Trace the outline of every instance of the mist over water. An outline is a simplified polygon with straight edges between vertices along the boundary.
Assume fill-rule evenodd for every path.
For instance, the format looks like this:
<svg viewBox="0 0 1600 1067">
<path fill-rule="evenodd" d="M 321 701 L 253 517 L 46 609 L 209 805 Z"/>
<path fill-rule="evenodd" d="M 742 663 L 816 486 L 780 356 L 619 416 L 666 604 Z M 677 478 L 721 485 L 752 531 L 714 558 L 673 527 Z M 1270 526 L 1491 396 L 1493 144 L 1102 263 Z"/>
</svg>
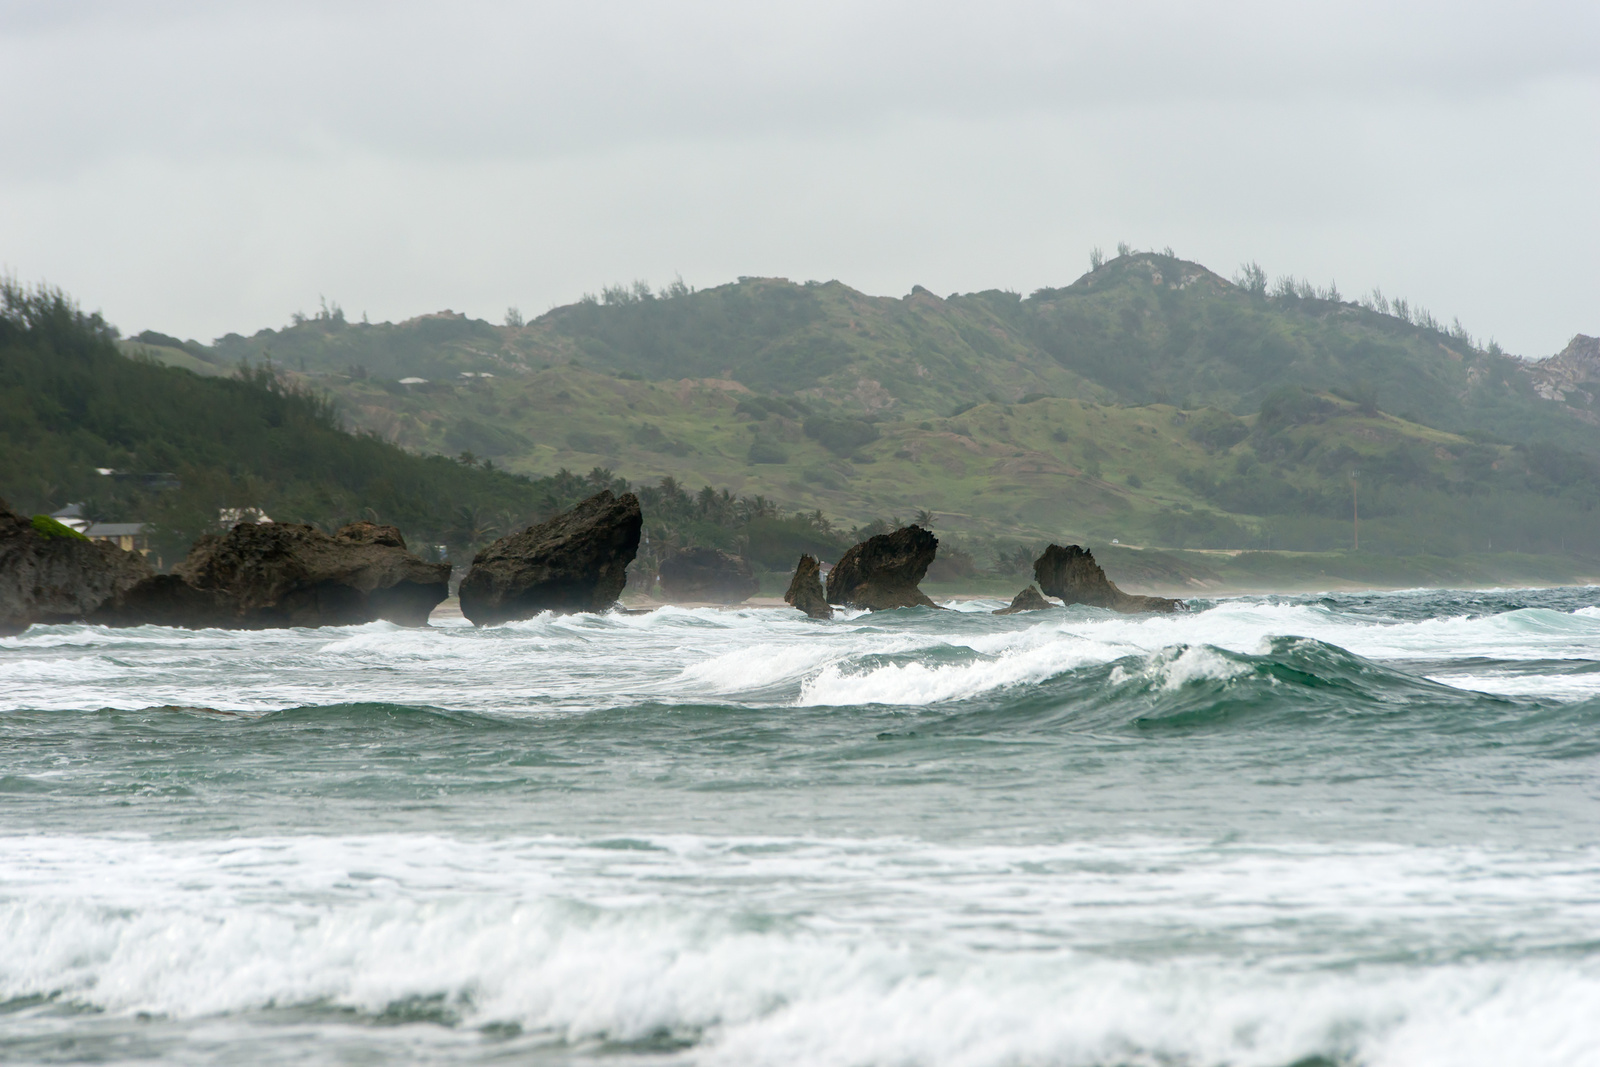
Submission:
<svg viewBox="0 0 1600 1067">
<path fill-rule="evenodd" d="M 814 622 L 793 611 L 664 609 L 648 615 L 546 617 L 482 631 L 461 625 L 254 632 L 39 627 L 0 642 L 0 1059 L 17 1062 L 1242 1065 L 1591 1063 L 1600 1034 L 1600 588 L 1233 598 L 1175 617 L 1123 617 L 1084 608 L 995 618 L 988 601 Z"/>
</svg>

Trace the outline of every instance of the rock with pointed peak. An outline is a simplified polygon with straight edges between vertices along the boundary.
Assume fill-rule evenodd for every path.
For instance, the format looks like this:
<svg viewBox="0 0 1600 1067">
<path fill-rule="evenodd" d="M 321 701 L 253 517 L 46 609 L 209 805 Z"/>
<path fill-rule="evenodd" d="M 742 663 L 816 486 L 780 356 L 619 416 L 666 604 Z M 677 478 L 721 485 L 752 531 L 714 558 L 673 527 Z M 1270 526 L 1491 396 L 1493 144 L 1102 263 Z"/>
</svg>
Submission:
<svg viewBox="0 0 1600 1067">
<path fill-rule="evenodd" d="M 1065 547 L 1052 544 L 1034 564 L 1035 575 L 1039 588 L 1047 595 L 1059 598 L 1067 605 L 1081 604 L 1105 608 L 1124 613 L 1155 612 L 1172 612 L 1188 610 L 1182 601 L 1160 597 L 1126 594 L 1107 578 L 1103 570 L 1095 561 L 1090 550 L 1073 544 Z"/>
<path fill-rule="evenodd" d="M 786 602 L 813 618 L 832 619 L 833 609 L 828 603 L 820 576 L 820 565 L 818 560 L 810 555 L 802 555 L 799 559 L 796 569 L 784 598 Z"/>
<path fill-rule="evenodd" d="M 906 607 L 938 607 L 917 587 L 936 555 L 938 540 L 931 532 L 916 524 L 885 534 L 876 535 L 848 550 L 829 574 L 827 582 L 827 599 L 830 604 L 876 610 Z"/>
<path fill-rule="evenodd" d="M 579 503 L 572 510 L 498 540 L 477 554 L 459 591 L 462 613 L 476 625 L 489 625 L 531 617 L 545 611 L 564 613 L 607 611 L 615 604 L 626 583 L 626 568 L 637 555 L 643 519 L 638 498 L 630 492 L 618 497 L 607 489 Z"/>
</svg>

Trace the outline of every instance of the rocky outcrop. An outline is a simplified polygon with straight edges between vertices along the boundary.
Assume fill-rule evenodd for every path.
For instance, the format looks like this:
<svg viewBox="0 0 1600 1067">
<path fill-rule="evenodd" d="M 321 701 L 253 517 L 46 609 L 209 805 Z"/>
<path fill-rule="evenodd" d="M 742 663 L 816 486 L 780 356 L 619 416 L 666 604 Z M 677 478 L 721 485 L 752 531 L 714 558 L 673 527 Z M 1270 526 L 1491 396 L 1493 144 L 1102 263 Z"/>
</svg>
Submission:
<svg viewBox="0 0 1600 1067">
<path fill-rule="evenodd" d="M 1029 585 L 1024 590 L 1020 591 L 1008 606 L 996 610 L 991 614 L 1000 615 L 1005 615 L 1029 611 L 1044 610 L 1055 606 L 1042 595 L 1034 585 Z"/>
<path fill-rule="evenodd" d="M 1109 580 L 1088 549 L 1073 545 L 1064 547 L 1052 544 L 1034 564 L 1035 575 L 1039 588 L 1047 595 L 1059 598 L 1067 605 L 1081 604 L 1109 609 L 1125 613 L 1154 612 L 1171 612 L 1187 610 L 1182 601 L 1159 597 L 1126 594 Z"/>
<path fill-rule="evenodd" d="M 683 550 L 662 561 L 659 570 L 659 579 L 662 592 L 667 600 L 735 604 L 747 599 L 758 591 L 759 585 L 750 565 L 744 558 L 713 548 L 700 547 Z"/>
<path fill-rule="evenodd" d="M 833 611 L 826 597 L 820 575 L 820 562 L 812 555 L 801 555 L 789 587 L 784 596 L 786 602 L 813 618 L 832 619 Z"/>
<path fill-rule="evenodd" d="M 55 535 L 41 531 L 29 520 L 11 512 L 5 502 L 0 499 L 0 635 L 18 633 L 32 624 L 81 621 L 107 600 L 154 574 L 145 557 L 104 542 L 93 542 L 70 533 Z M 60 524 L 43 524 L 47 530 Z"/>
<path fill-rule="evenodd" d="M 1524 370 L 1533 380 L 1536 393 L 1548 400 L 1592 406 L 1595 401 L 1594 383 L 1600 382 L 1600 339 L 1577 333 L 1560 354 L 1525 365 Z"/>
<path fill-rule="evenodd" d="M 613 606 L 626 584 L 625 568 L 636 556 L 643 519 L 637 497 L 632 492 L 617 497 L 607 490 L 585 500 L 570 511 L 496 541 L 477 555 L 460 589 L 462 614 L 479 626 L 532 617 L 547 610 L 561 613 L 605 611 Z"/>
<path fill-rule="evenodd" d="M 827 600 L 830 604 L 878 610 L 914 606 L 938 607 L 917 587 L 936 555 L 938 540 L 931 532 L 912 524 L 888 534 L 877 535 L 849 549 L 830 573 L 827 582 Z"/>
<path fill-rule="evenodd" d="M 332 537 L 311 526 L 291 523 L 240 523 L 226 533 L 203 536 L 172 574 L 151 577 L 109 600 L 90 620 L 118 627 L 151 624 L 196 628 L 256 629 L 357 624 L 382 619 L 405 625 L 425 625 L 432 608 L 447 596 L 450 564 L 425 562 L 408 551 L 398 528 L 362 522 L 345 526 Z"/>
</svg>

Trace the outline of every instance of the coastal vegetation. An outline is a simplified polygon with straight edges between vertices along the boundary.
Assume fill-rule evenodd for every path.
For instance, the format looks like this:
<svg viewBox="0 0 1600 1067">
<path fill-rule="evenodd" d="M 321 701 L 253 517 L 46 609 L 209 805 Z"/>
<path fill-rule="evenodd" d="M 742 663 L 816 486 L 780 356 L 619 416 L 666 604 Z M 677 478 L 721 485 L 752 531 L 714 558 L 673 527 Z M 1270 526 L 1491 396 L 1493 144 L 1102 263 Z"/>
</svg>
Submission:
<svg viewBox="0 0 1600 1067">
<path fill-rule="evenodd" d="M 221 515 L 259 510 L 279 519 L 309 521 L 331 531 L 347 521 L 376 517 L 400 525 L 419 541 L 451 542 L 462 511 L 535 512 L 541 488 L 524 476 L 435 456 L 413 455 L 368 433 L 346 433 L 332 398 L 303 384 L 287 381 L 268 366 L 241 366 L 229 377 L 204 377 L 146 360 L 125 358 L 115 345 L 115 331 L 97 315 L 85 314 L 58 290 L 27 290 L 10 283 L 0 287 L 0 494 L 21 512 L 48 511 L 68 501 L 82 501 L 91 520 L 137 520 L 154 524 L 159 551 L 174 561 L 199 534 L 217 527 Z"/>
<path fill-rule="evenodd" d="M 446 311 L 396 324 L 352 322 L 335 303 L 279 329 L 202 344 L 148 331 L 120 344 L 127 365 L 219 410 L 242 401 L 244 417 L 227 422 L 274 438 L 263 413 L 275 409 L 334 452 L 348 448 L 359 464 L 296 455 L 255 463 L 200 420 L 186 420 L 182 446 L 166 431 L 145 434 L 145 456 L 91 425 L 78 445 L 51 444 L 60 460 L 8 466 L 4 491 L 38 506 L 85 498 L 98 509 L 112 481 L 91 474 L 93 467 L 184 471 L 183 489 L 112 501 L 108 510 L 189 531 L 221 507 L 257 507 L 326 524 L 377 516 L 457 555 L 601 489 L 637 491 L 645 510 L 645 542 L 635 569 L 647 572 L 673 549 L 697 544 L 746 554 L 758 568 L 787 569 L 801 552 L 831 559 L 866 531 L 893 528 L 920 512 L 939 530 L 942 551 L 929 582 L 1010 579 L 1015 562 L 1062 538 L 1103 546 L 1110 567 L 1128 545 L 1166 552 L 1175 581 L 1255 567 L 1266 575 L 1309 559 L 1445 561 L 1533 559 L 1542 571 L 1589 575 L 1600 556 L 1600 429 L 1578 395 L 1543 396 L 1533 367 L 1405 302 L 1376 293 L 1361 301 L 1247 264 L 1232 281 L 1168 254 L 1126 252 L 1062 289 L 937 296 L 919 287 L 902 299 L 868 297 L 841 284 L 750 278 L 715 288 L 620 286 L 533 319 L 496 325 Z"/>
</svg>

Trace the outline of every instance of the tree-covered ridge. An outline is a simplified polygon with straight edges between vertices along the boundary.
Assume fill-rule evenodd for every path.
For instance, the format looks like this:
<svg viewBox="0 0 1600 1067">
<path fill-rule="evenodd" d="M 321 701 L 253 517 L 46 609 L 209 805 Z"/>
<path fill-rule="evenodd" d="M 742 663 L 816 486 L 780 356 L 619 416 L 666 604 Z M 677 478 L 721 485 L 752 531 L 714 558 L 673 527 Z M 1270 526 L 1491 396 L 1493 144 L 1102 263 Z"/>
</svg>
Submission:
<svg viewBox="0 0 1600 1067">
<path fill-rule="evenodd" d="M 1414 422 L 1456 432 L 1486 432 L 1508 440 L 1558 439 L 1569 445 L 1600 452 L 1600 435 L 1539 396 L 1525 362 L 1506 356 L 1492 343 L 1479 348 L 1459 325 L 1446 329 L 1430 315 L 1378 295 L 1364 303 L 1343 300 L 1335 289 L 1318 290 L 1286 278 L 1271 288 L 1258 268 L 1246 268 L 1237 284 L 1170 256 L 1146 254 L 1119 258 L 1064 289 L 1040 291 L 1019 305 L 1016 322 L 1052 357 L 1113 391 L 1122 403 L 1172 403 L 1183 408 L 1216 407 L 1242 415 L 1256 411 L 1266 397 L 1288 386 L 1353 396 Z"/>
<path fill-rule="evenodd" d="M 1167 254 L 1129 253 L 1102 264 L 1070 285 L 1024 296 L 996 290 L 941 298 L 920 288 L 903 298 L 870 297 L 841 284 L 752 277 L 710 289 L 618 287 L 524 323 L 498 326 L 447 312 L 395 324 L 350 323 L 337 307 L 249 338 L 231 334 L 209 347 L 182 341 L 188 354 L 226 365 L 266 359 L 291 370 L 349 378 L 459 380 L 463 372 L 521 376 L 572 363 L 613 376 L 660 381 L 733 380 L 757 393 L 799 399 L 827 416 L 908 418 L 943 415 L 964 402 L 1014 402 L 1035 394 L 1125 404 L 1169 403 L 1188 410 L 1211 406 L 1240 415 L 1256 412 L 1265 396 L 1288 385 L 1361 397 L 1420 424 L 1514 440 L 1545 440 L 1600 453 L 1600 429 L 1570 389 L 1557 401 L 1527 365 L 1403 302 L 1375 293 L 1360 303 L 1288 278 L 1270 286 L 1260 268 L 1246 267 L 1235 282 Z"/>
<path fill-rule="evenodd" d="M 59 290 L 32 290 L 0 283 L 0 495 L 22 512 L 46 511 L 79 501 L 93 521 L 141 521 L 155 525 L 158 554 L 173 563 L 196 537 L 256 509 L 279 521 L 309 522 L 330 531 L 362 517 L 399 525 L 418 552 L 444 546 L 453 559 L 464 560 L 488 541 L 569 507 L 601 489 L 628 490 L 629 483 L 600 466 L 581 476 L 565 469 L 540 477 L 512 473 L 479 456 L 413 455 L 368 433 L 347 433 L 333 399 L 284 377 L 268 365 L 241 365 L 231 377 L 205 377 L 143 359 L 125 359 L 116 344 L 116 331 L 96 315 L 85 315 Z M 793 545 L 836 550 L 843 535 L 821 516 L 782 515 L 774 501 L 703 487 L 693 496 L 666 477 L 641 487 L 655 544 L 644 553 L 645 572 L 676 545 L 719 544 L 775 560 Z M 59 526 L 45 517 L 42 530 Z"/>
<path fill-rule="evenodd" d="M 69 501 L 83 501 L 92 519 L 152 522 L 164 532 L 164 554 L 172 558 L 200 533 L 217 525 L 222 509 L 261 509 L 280 521 L 310 521 L 329 528 L 364 516 L 398 524 L 416 541 L 452 542 L 461 511 L 488 510 L 533 515 L 548 489 L 522 476 L 433 456 L 416 456 L 370 435 L 347 433 L 329 396 L 287 382 L 268 367 L 246 367 L 233 377 L 200 377 L 186 371 L 122 356 L 113 331 L 98 315 L 86 315 L 55 289 L 26 290 L 8 282 L 0 286 L 0 495 L 21 511 L 48 511 Z"/>
<path fill-rule="evenodd" d="M 639 487 L 655 557 L 678 544 L 720 544 L 777 566 L 804 543 L 819 552 L 875 522 L 925 513 L 940 531 L 949 565 L 976 573 L 1052 540 L 1131 543 L 1183 550 L 1330 552 L 1352 548 L 1358 495 L 1364 552 L 1440 559 L 1509 551 L 1583 559 L 1600 557 L 1600 475 L 1589 414 L 1550 397 L 1589 372 L 1588 348 L 1566 359 L 1558 380 L 1547 363 L 1534 370 L 1415 309 L 1376 295 L 1362 303 L 1248 268 L 1234 282 L 1168 255 L 1124 254 L 1066 287 L 1023 296 L 996 291 L 940 298 L 919 289 L 901 300 L 865 296 L 842 285 L 749 279 L 708 291 L 619 289 L 520 325 L 493 326 L 450 314 L 381 326 L 350 323 L 335 306 L 282 330 L 211 346 L 145 333 L 131 349 L 161 359 L 195 359 L 207 374 L 248 360 L 266 392 L 328 391 L 346 422 L 453 470 L 521 479 L 518 502 L 446 494 L 419 528 L 440 544 L 473 546 L 601 487 Z M 335 494 L 293 514 L 331 513 L 353 501 Z"/>
</svg>

